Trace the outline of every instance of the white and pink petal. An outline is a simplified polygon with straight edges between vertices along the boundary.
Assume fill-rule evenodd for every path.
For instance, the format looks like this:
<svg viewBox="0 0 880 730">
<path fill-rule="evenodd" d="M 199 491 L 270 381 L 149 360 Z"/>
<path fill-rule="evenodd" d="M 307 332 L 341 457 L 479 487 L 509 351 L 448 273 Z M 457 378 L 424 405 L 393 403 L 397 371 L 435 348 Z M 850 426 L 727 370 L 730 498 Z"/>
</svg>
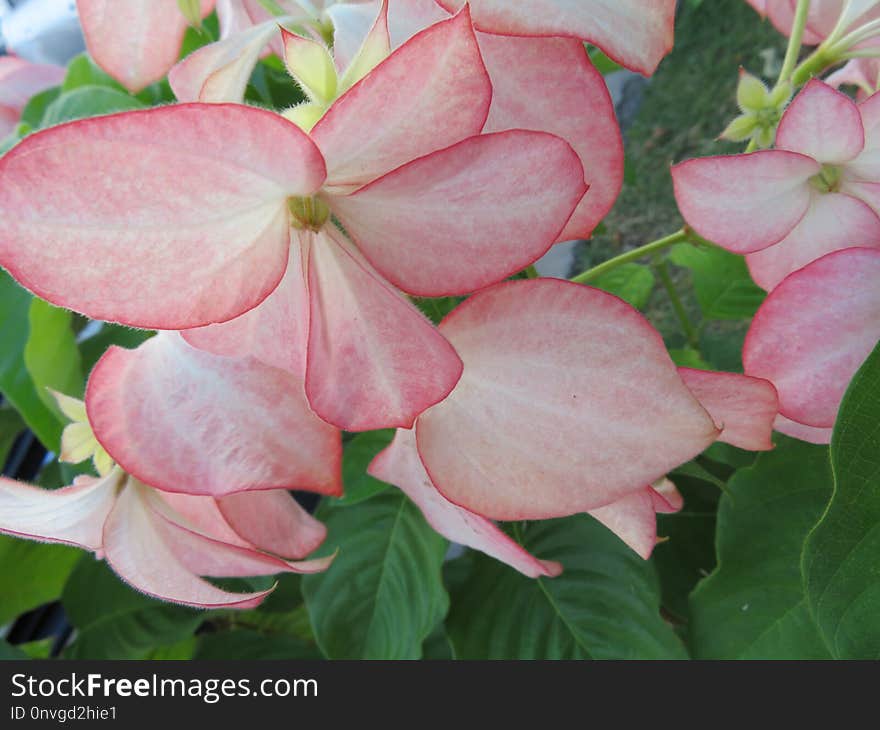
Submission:
<svg viewBox="0 0 880 730">
<path fill-rule="evenodd" d="M 151 485 L 164 490 L 219 497 L 241 491 L 279 488 L 305 490 L 337 495 L 341 493 L 340 471 L 341 449 L 339 432 L 318 418 L 308 407 L 301 378 L 248 357 L 238 358 L 221 357 L 191 347 L 178 334 L 165 331 L 134 350 L 111 347 L 93 369 L 85 396 L 88 414 L 97 439 L 126 472 Z"/>
<path fill-rule="evenodd" d="M 457 308 L 439 327 L 464 361 L 464 375 L 450 397 L 418 418 L 416 430 L 419 452 L 433 484 L 451 502 L 492 519 L 540 519 L 563 516 L 602 507 L 643 488 L 704 450 L 719 435 L 715 424 L 681 380 L 658 334 L 638 312 L 617 298 L 597 290 L 556 280 L 506 282 L 478 293 Z"/>
</svg>

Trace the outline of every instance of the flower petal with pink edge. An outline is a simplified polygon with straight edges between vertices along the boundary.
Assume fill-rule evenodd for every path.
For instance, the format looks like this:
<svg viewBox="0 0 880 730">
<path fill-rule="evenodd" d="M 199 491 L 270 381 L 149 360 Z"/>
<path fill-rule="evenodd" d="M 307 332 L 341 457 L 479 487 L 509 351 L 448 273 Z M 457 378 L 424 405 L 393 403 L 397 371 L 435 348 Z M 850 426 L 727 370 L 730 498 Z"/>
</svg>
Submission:
<svg viewBox="0 0 880 730">
<path fill-rule="evenodd" d="M 793 273 L 775 289 L 755 315 L 743 349 L 745 373 L 769 380 L 776 386 L 780 400 L 780 412 L 788 419 L 817 428 L 829 428 L 834 425 L 841 400 L 850 381 L 880 339 L 880 251 L 874 249 L 852 248 L 830 254 Z"/>
<path fill-rule="evenodd" d="M 504 279 L 534 262 L 553 245 L 586 191 L 581 162 L 567 141 L 546 133 L 514 130 L 474 137 L 406 165 L 350 195 L 328 198 L 331 208 L 372 265 L 393 284 L 407 293 L 428 297 L 466 294 Z"/>
<path fill-rule="evenodd" d="M 655 512 L 663 514 L 671 514 L 679 512 L 684 507 L 684 499 L 683 497 L 673 482 L 667 478 L 662 478 L 653 484 L 651 489 Z"/>
<path fill-rule="evenodd" d="M 849 193 L 847 189 L 849 181 L 859 181 L 877 184 L 880 180 L 880 94 L 874 94 L 861 102 L 858 107 L 860 113 L 865 134 L 865 144 L 862 153 L 854 160 L 847 165 L 844 171 L 843 190 Z"/>
<path fill-rule="evenodd" d="M 110 347 L 92 371 L 86 394 L 87 411 L 97 439 L 126 472 L 159 489 L 218 497 L 241 491 L 278 488 L 307 490 L 327 494 L 340 495 L 340 434 L 309 410 L 300 378 L 249 358 L 223 358 L 188 346 L 177 333 L 165 332 L 149 340 L 135 350 Z"/>
<path fill-rule="evenodd" d="M 312 131 L 312 136 L 324 155 L 329 173 L 327 184 L 349 190 L 367 183 L 409 161 L 453 144 L 479 132 L 485 123 L 491 100 L 492 89 L 467 12 L 463 11 L 457 16 L 423 31 L 396 51 L 334 103 Z"/>
<path fill-rule="evenodd" d="M 270 21 L 224 39 L 199 48 L 171 69 L 168 79 L 177 99 L 182 102 L 239 103 L 243 101 L 247 85 L 258 61 L 269 42 L 280 32 L 276 21 Z"/>
<path fill-rule="evenodd" d="M 857 87 L 857 100 L 862 101 L 867 99 L 870 95 L 874 94 L 880 85 L 880 59 L 874 58 L 858 58 L 850 61 L 841 68 L 828 76 L 825 81 L 836 88 L 846 85 L 851 85 Z"/>
<path fill-rule="evenodd" d="M 806 442 L 821 445 L 825 445 L 830 444 L 833 432 L 833 428 L 818 428 L 805 425 L 778 415 L 773 428 L 780 433 Z"/>
<path fill-rule="evenodd" d="M 386 283 L 345 239 L 340 232 L 328 228 L 315 236 L 310 246 L 309 263 L 310 321 L 306 391 L 312 409 L 325 420 L 351 432 L 393 427 L 410 428 L 419 414 L 448 395 L 461 375 L 462 365 L 453 348 L 417 308 Z"/>
<path fill-rule="evenodd" d="M 389 29 L 392 43 L 392 47 L 397 47 L 417 33 L 435 23 L 449 18 L 450 13 L 443 9 L 433 0 L 391 0 L 389 7 Z"/>
<path fill-rule="evenodd" d="M 184 338 L 192 346 L 217 355 L 233 357 L 251 356 L 270 366 L 286 370 L 305 379 L 306 347 L 308 335 L 308 294 L 302 258 L 303 252 L 302 234 L 294 234 L 290 248 L 287 269 L 279 285 L 259 306 L 230 321 L 181 332 Z"/>
<path fill-rule="evenodd" d="M 288 492 L 280 490 L 265 491 L 234 494 L 217 500 L 221 512 L 235 532 L 262 551 L 290 559 L 300 559 L 311 553 L 321 545 L 327 534 L 326 527 L 305 511 Z"/>
<path fill-rule="evenodd" d="M 672 172 L 676 201 L 685 220 L 699 235 L 735 253 L 752 253 L 777 243 L 790 233 L 807 212 L 811 199 L 810 178 L 822 171 L 820 164 L 813 159 L 797 153 L 779 150 L 769 150 L 747 154 L 693 159 L 674 166 Z"/>
<path fill-rule="evenodd" d="M 562 36 L 590 42 L 600 47 L 606 54 L 626 67 L 647 75 L 652 74 L 663 57 L 673 48 L 675 0 L 657 0 L 647 3 L 642 0 L 531 0 L 527 2 L 511 2 L 507 0 L 469 0 L 475 26 L 480 30 L 507 36 Z M 463 6 L 464 0 L 437 0 L 438 4 L 451 11 Z"/>
<path fill-rule="evenodd" d="M 416 428 L 419 453 L 434 484 L 448 500 L 488 518 L 508 520 L 560 517 L 601 507 L 640 490 L 704 450 L 719 434 L 713 422 L 682 381 L 655 329 L 632 307 L 605 292 L 563 281 L 549 279 L 506 282 L 471 296 L 439 326 L 464 361 L 463 377 L 449 398 L 420 416 Z"/>
<path fill-rule="evenodd" d="M 122 475 L 119 470 L 114 470 L 102 479 L 83 477 L 73 485 L 54 490 L 45 489 L 9 479 L 0 477 L 0 533 L 47 542 L 69 544 L 96 552 L 101 550 L 103 525 L 114 504 Z"/>
<path fill-rule="evenodd" d="M 201 555 L 201 551 L 215 546 L 226 556 L 235 549 L 231 546 L 224 552 L 221 542 L 212 544 L 204 538 L 201 544 L 187 545 L 181 541 L 175 545 L 175 539 L 184 529 L 176 528 L 153 509 L 147 501 L 149 487 L 129 484 L 121 493 L 104 526 L 103 541 L 107 563 L 126 582 L 136 589 L 158 599 L 201 608 L 253 608 L 260 604 L 274 589 L 250 593 L 234 593 L 217 588 L 194 573 L 190 567 Z M 197 533 L 188 533 L 195 539 Z"/>
<path fill-rule="evenodd" d="M 279 284 L 287 263 L 290 238 L 286 198 L 314 193 L 324 181 L 324 162 L 309 136 L 275 113 L 238 105 L 187 104 L 81 120 L 30 135 L 0 159 L 0 214 L 4 221 L 4 235 L 0 241 L 0 262 L 19 282 L 50 302 L 100 319 L 153 329 L 182 329 L 228 320 L 256 306 Z"/>
<path fill-rule="evenodd" d="M 177 0 L 77 0 L 77 9 L 90 55 L 100 67 L 132 92 L 136 92 L 164 77 L 178 59 L 188 22 L 180 11 Z M 202 0 L 201 6 L 203 18 L 213 8 L 214 0 Z"/>
<path fill-rule="evenodd" d="M 478 550 L 510 566 L 530 578 L 559 576 L 563 567 L 555 561 L 545 561 L 537 559 L 490 521 L 450 502 L 441 495 L 431 482 L 420 460 L 416 448 L 414 431 L 398 430 L 391 445 L 379 454 L 370 465 L 368 472 L 376 478 L 399 487 L 420 509 L 428 522 L 437 532 L 453 542 Z"/>
<path fill-rule="evenodd" d="M 333 47 L 334 60 L 339 71 L 343 72 L 351 63 L 362 49 L 371 29 L 376 27 L 378 15 L 379 32 L 383 29 L 386 42 L 390 45 L 387 26 L 387 0 L 382 2 L 340 3 L 332 5 L 326 10 L 326 14 L 332 21 L 334 30 Z"/>
<path fill-rule="evenodd" d="M 229 542 L 191 527 L 172 509 L 159 491 L 130 479 L 127 490 L 137 490 L 145 509 L 149 510 L 166 542 L 189 570 L 198 575 L 212 577 L 243 577 L 259 575 L 270 575 L 280 572 L 311 573 L 320 572 L 331 564 L 335 556 L 306 561 L 287 561 L 259 550 L 251 543 Z M 200 501 L 209 509 L 217 509 L 215 499 L 208 497 L 194 497 L 193 501 Z M 286 495 L 285 491 L 273 490 L 276 494 Z"/>
<path fill-rule="evenodd" d="M 718 440 L 743 449 L 755 451 L 769 450 L 773 448 L 772 437 L 773 422 L 779 411 L 778 397 L 774 386 L 766 380 L 733 373 L 703 371 L 687 368 L 679 368 L 679 374 L 687 386 L 707 411 L 721 430 Z"/>
<path fill-rule="evenodd" d="M 808 156 L 823 164 L 841 164 L 851 161 L 861 153 L 865 144 L 865 135 L 858 107 L 852 99 L 822 81 L 814 79 L 807 84 L 790 105 L 781 119 L 776 135 L 776 147 Z"/>
<path fill-rule="evenodd" d="M 6 107 L 15 112 L 20 112 L 31 98 L 36 94 L 53 86 L 61 84 L 66 73 L 64 68 L 52 65 L 31 63 L 13 56 L 2 56 L 0 60 L 0 107 Z"/>
<path fill-rule="evenodd" d="M 608 505 L 589 511 L 589 514 L 603 524 L 643 559 L 649 559 L 657 542 L 657 526 L 655 506 L 655 500 L 649 487 L 640 491 L 630 494 Z"/>
<path fill-rule="evenodd" d="M 850 195 L 839 193 L 815 194 L 808 212 L 790 234 L 778 244 L 746 256 L 746 261 L 754 282 L 770 292 L 790 274 L 811 262 L 831 252 L 855 246 L 880 248 L 880 219 L 869 205 Z"/>
<path fill-rule="evenodd" d="M 603 77 L 592 64 L 582 43 L 576 40 L 557 38 L 514 38 L 478 33 L 478 39 L 493 85 L 493 99 L 484 133 L 517 128 L 548 132 L 568 141 L 580 157 L 590 188 L 559 237 L 560 241 L 588 237 L 613 206 L 623 183 L 623 144 L 612 101 Z"/>
</svg>

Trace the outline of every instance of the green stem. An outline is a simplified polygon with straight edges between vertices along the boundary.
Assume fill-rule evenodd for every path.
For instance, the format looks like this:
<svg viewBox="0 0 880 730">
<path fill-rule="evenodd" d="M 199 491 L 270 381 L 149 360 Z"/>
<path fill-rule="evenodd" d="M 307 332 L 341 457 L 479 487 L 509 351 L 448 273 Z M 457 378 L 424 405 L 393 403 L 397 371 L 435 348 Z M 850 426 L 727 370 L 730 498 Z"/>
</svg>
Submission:
<svg viewBox="0 0 880 730">
<path fill-rule="evenodd" d="M 791 78 L 792 85 L 796 88 L 802 86 L 815 76 L 819 75 L 825 70 L 836 63 L 840 60 L 835 54 L 830 54 L 827 49 L 820 46 L 797 67 L 793 72 Z"/>
<path fill-rule="evenodd" d="M 668 266 L 665 260 L 655 254 L 653 265 L 658 277 L 667 293 L 689 343 L 693 348 L 699 348 L 699 336 L 697 331 L 690 319 L 683 304 L 670 274 Z"/>
<path fill-rule="evenodd" d="M 791 33 L 783 64 L 776 87 L 778 88 L 781 84 L 788 82 L 795 68 L 800 50 L 809 12 L 810 4 L 810 0 L 798 0 Z"/>
<path fill-rule="evenodd" d="M 688 241 L 691 235 L 689 231 L 683 229 L 675 233 L 627 252 L 602 263 L 572 278 L 571 281 L 583 284 L 588 283 L 622 265 L 656 253 L 679 243 Z"/>
</svg>

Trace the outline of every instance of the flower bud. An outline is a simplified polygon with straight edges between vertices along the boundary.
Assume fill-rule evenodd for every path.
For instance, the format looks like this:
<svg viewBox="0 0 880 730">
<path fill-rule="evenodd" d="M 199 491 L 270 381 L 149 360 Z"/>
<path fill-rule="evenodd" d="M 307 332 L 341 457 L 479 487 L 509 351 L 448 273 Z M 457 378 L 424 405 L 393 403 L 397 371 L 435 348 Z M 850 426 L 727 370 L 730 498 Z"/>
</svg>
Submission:
<svg viewBox="0 0 880 730">
<path fill-rule="evenodd" d="M 743 142 L 750 139 L 758 125 L 758 121 L 756 116 L 749 114 L 744 114 L 735 118 L 721 134 L 720 138 L 733 142 Z"/>
<path fill-rule="evenodd" d="M 741 110 L 745 113 L 759 111 L 771 105 L 769 99 L 770 93 L 766 85 L 757 77 L 748 73 L 744 69 L 740 69 L 740 78 L 737 90 L 737 102 Z"/>
</svg>

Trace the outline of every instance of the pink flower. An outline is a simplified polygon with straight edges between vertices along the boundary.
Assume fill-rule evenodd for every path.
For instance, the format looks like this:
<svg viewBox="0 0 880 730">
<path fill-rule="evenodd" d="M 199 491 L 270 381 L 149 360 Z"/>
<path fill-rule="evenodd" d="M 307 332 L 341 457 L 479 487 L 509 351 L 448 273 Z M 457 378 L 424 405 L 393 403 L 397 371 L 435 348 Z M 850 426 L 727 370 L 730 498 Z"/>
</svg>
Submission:
<svg viewBox="0 0 880 730">
<path fill-rule="evenodd" d="M 647 3 L 640 0 L 617 0 L 611 3 L 600 0 L 521 0 L 517 2 L 506 0 L 469 0 L 476 27 L 490 33 L 514 36 L 551 36 L 566 37 L 589 42 L 601 48 L 607 55 L 627 67 L 645 74 L 652 74 L 662 58 L 671 50 L 673 44 L 675 0 L 656 0 Z M 438 4 L 451 12 L 464 6 L 464 0 L 437 0 Z"/>
<path fill-rule="evenodd" d="M 776 287 L 756 314 L 744 345 L 743 358 L 745 373 L 772 381 L 778 390 L 781 416 L 776 429 L 793 436 L 817 443 L 828 443 L 843 396 L 852 378 L 880 339 L 880 250 L 864 248 L 849 248 L 826 255 L 789 276 Z"/>
<path fill-rule="evenodd" d="M 205 491 L 200 483 L 176 482 L 173 492 L 161 491 L 124 472 L 96 439 L 83 402 L 55 392 L 60 409 L 72 422 L 63 430 L 61 461 L 77 463 L 91 458 L 99 477 L 79 476 L 70 487 L 50 491 L 0 477 L 0 532 L 17 536 L 78 546 L 105 558 L 118 575 L 138 590 L 165 600 L 204 608 L 219 607 L 250 608 L 259 604 L 273 589 L 241 595 L 218 589 L 198 576 L 229 577 L 272 575 L 281 572 L 312 573 L 327 569 L 332 558 L 297 562 L 317 548 L 326 536 L 326 528 L 305 512 L 288 493 L 279 490 L 241 493 L 219 497 L 190 495 Z M 172 450 L 159 456 L 174 462 L 187 447 L 186 439 L 176 436 Z M 187 427 L 198 431 L 201 425 L 191 410 Z M 167 374 L 156 376 L 164 387 L 170 385 Z M 184 368 L 195 364 L 178 359 L 175 364 Z"/>
<path fill-rule="evenodd" d="M 695 159 L 676 165 L 672 171 L 677 202 L 686 221 L 700 235 L 736 253 L 744 253 L 755 282 L 769 291 L 778 285 L 786 276 L 828 253 L 852 246 L 880 247 L 880 164 L 880 96 L 874 96 L 858 105 L 823 82 L 813 80 L 798 95 L 783 116 L 777 132 L 776 149 L 747 154 Z"/>
<path fill-rule="evenodd" d="M 136 92 L 153 83 L 163 79 L 179 57 L 184 36 L 189 22 L 182 14 L 177 0 L 77 0 L 77 7 L 88 50 L 95 62 L 112 77 L 132 92 Z M 201 0 L 202 18 L 213 10 L 214 0 Z"/>
<path fill-rule="evenodd" d="M 603 78 L 592 65 L 582 43 L 577 39 L 528 36 L 507 36 L 479 32 L 475 34 L 492 84 L 491 106 L 482 131 L 488 133 L 517 129 L 544 131 L 565 139 L 580 156 L 590 187 L 556 241 L 588 238 L 598 223 L 607 215 L 619 194 L 623 179 L 623 144 L 611 100 Z M 336 3 L 325 12 L 334 20 L 334 61 L 341 78 L 364 75 L 377 61 L 364 65 L 363 60 L 380 58 L 428 27 L 451 17 L 432 0 L 385 0 L 380 3 Z M 180 101 L 240 102 L 254 66 L 267 44 L 279 37 L 277 23 L 269 20 L 196 51 L 175 67 L 168 78 Z M 297 115 L 308 110 L 299 108 L 291 111 Z"/>
<path fill-rule="evenodd" d="M 515 130 L 480 135 L 493 95 L 466 11 L 415 36 L 333 103 L 309 136 L 277 114 L 239 105 L 187 104 L 79 121 L 31 135 L 0 160 L 0 209 L 8 223 L 0 248 L 0 262 L 21 282 L 47 300 L 97 318 L 157 329 L 187 329 L 231 320 L 265 302 L 252 316 L 289 322 L 287 331 L 308 332 L 308 349 L 295 342 L 258 344 L 255 356 L 304 374 L 309 403 L 324 420 L 350 430 L 411 425 L 417 414 L 449 393 L 460 373 L 460 362 L 444 339 L 393 287 L 421 297 L 463 294 L 505 278 L 538 258 L 553 244 L 585 192 L 582 166 L 568 143 L 550 134 Z M 190 340 L 221 355 L 239 346 L 238 333 L 252 324 L 235 323 Z M 284 290 L 268 301 L 284 279 Z"/>
<path fill-rule="evenodd" d="M 878 0 L 811 0 L 803 42 L 809 45 L 818 45 L 824 41 L 836 41 L 848 34 L 861 28 L 871 21 L 880 17 L 880 8 L 877 8 Z M 745 0 L 763 16 L 768 18 L 779 31 L 787 36 L 791 34 L 797 4 L 797 0 Z"/>
<path fill-rule="evenodd" d="M 846 63 L 843 67 L 828 76 L 825 80 L 828 84 L 836 88 L 846 85 L 851 85 L 857 88 L 857 101 L 864 101 L 880 89 L 880 57 L 869 58 L 855 58 Z M 875 48 L 880 47 L 880 39 L 875 39 L 867 44 Z"/>
<path fill-rule="evenodd" d="M 778 409 L 775 390 L 768 382 L 746 376 L 675 369 L 658 334 L 638 312 L 615 297 L 594 289 L 550 279 L 502 283 L 471 296 L 439 326 L 464 360 L 464 374 L 450 397 L 419 416 L 414 432 L 399 431 L 394 443 L 373 462 L 371 473 L 400 487 L 417 502 L 433 526 L 451 539 L 487 552 L 529 575 L 553 575 L 558 569 L 529 557 L 508 542 L 488 520 L 548 519 L 588 511 L 622 536 L 641 556 L 649 555 L 656 541 L 655 510 L 668 511 L 681 507 L 673 492 L 662 500 L 651 485 L 719 439 L 749 449 L 771 449 L 770 433 Z"/>
<path fill-rule="evenodd" d="M 523 8 L 530 30 L 524 33 L 477 32 L 476 36 L 493 86 L 492 104 L 483 131 L 494 132 L 518 128 L 548 132 L 568 141 L 581 159 L 590 188 L 557 240 L 564 241 L 588 237 L 613 206 L 622 188 L 624 164 L 623 144 L 613 105 L 604 79 L 593 66 L 580 39 L 570 37 L 570 26 L 557 37 L 539 23 L 546 18 L 547 3 L 520 2 L 510 6 L 511 15 L 518 15 Z M 434 0 L 391 0 L 388 19 L 392 45 L 397 46 L 422 29 L 449 16 Z M 673 2 L 654 3 L 650 9 L 639 8 L 636 23 L 658 24 L 654 40 L 668 36 L 671 48 Z M 589 24 L 599 16 L 589 13 L 583 3 L 579 3 L 577 17 Z M 634 37 L 628 25 L 626 33 L 615 36 L 621 43 Z M 476 12 L 475 3 L 470 3 L 471 12 Z M 616 6 L 607 11 L 616 16 Z"/>
<path fill-rule="evenodd" d="M 18 124 L 23 109 L 31 97 L 44 90 L 61 83 L 65 74 L 65 69 L 56 66 L 31 63 L 13 56 L 2 56 L 0 60 L 0 139 L 11 133 Z"/>
<path fill-rule="evenodd" d="M 103 478 L 80 476 L 73 485 L 56 490 L 47 490 L 0 477 L 0 533 L 42 541 L 69 544 L 88 550 L 103 558 L 122 579 L 136 589 L 160 599 L 201 608 L 251 608 L 257 606 L 273 589 L 249 593 L 232 593 L 216 587 L 198 576 L 239 577 L 276 574 L 281 572 L 314 573 L 327 569 L 333 558 L 299 561 L 321 544 L 327 529 L 300 508 L 290 495 L 280 491 L 248 493 L 219 499 L 165 493 L 146 485 L 115 467 Z"/>
</svg>

